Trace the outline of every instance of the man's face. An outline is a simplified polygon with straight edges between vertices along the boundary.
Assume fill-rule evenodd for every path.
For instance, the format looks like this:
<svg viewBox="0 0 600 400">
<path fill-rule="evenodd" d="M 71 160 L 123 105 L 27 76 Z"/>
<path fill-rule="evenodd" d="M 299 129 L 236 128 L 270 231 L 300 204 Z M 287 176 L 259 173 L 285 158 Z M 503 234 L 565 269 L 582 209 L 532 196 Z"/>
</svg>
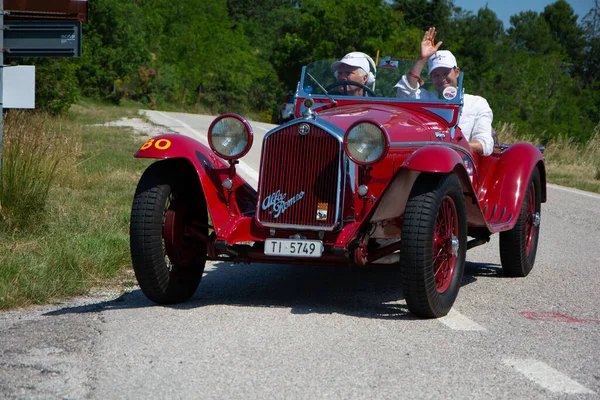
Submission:
<svg viewBox="0 0 600 400">
<path fill-rule="evenodd" d="M 460 70 L 458 67 L 452 68 L 439 67 L 434 69 L 430 76 L 433 83 L 435 87 L 438 92 L 442 92 L 445 88 L 450 86 L 457 87 L 457 83 L 460 72 Z"/>
<path fill-rule="evenodd" d="M 354 81 L 359 83 L 366 84 L 367 79 L 367 75 L 361 76 L 361 69 L 357 67 L 349 66 L 341 63 L 337 70 L 337 81 Z M 355 85 L 347 85 L 348 95 L 359 96 L 363 95 L 363 90 Z"/>
</svg>

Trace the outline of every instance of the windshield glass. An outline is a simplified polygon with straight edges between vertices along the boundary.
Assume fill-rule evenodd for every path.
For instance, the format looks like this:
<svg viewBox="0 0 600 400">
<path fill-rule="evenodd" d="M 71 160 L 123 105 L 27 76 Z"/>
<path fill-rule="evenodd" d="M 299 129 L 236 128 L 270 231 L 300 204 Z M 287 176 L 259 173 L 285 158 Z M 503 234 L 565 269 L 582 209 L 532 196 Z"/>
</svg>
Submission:
<svg viewBox="0 0 600 400">
<path fill-rule="evenodd" d="M 403 59 L 396 59 L 389 57 L 384 57 L 377 60 L 377 65 L 374 84 L 366 85 L 372 91 L 363 90 L 362 93 L 367 92 L 365 99 L 374 98 L 385 98 L 389 101 L 402 101 L 453 104 L 460 104 L 462 100 L 462 72 L 457 82 L 458 86 L 457 91 L 446 91 L 445 96 L 438 95 L 428 75 L 426 66 L 421 74 L 424 84 L 420 89 L 428 91 L 431 95 L 423 95 L 419 98 L 398 96 L 398 88 L 394 86 L 409 72 L 415 61 Z M 329 96 L 336 99 L 347 98 L 352 89 L 357 89 L 354 85 L 335 78 L 332 65 L 338 59 L 329 59 L 314 62 L 304 67 L 299 87 L 301 96 L 325 97 Z"/>
</svg>

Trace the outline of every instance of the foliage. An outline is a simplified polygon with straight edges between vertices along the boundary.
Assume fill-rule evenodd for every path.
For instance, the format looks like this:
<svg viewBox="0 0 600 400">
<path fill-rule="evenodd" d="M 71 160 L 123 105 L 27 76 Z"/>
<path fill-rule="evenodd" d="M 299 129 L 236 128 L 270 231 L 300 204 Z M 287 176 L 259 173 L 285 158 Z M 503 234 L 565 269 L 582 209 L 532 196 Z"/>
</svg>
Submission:
<svg viewBox="0 0 600 400">
<path fill-rule="evenodd" d="M 435 26 L 439 31 L 448 32 L 452 29 L 452 17 L 456 14 L 460 13 L 461 9 L 456 7 L 453 0 L 393 0 L 393 9 L 401 13 L 406 24 L 416 27 L 421 31 L 427 30 L 430 26 Z"/>
<path fill-rule="evenodd" d="M 148 39 L 152 34 L 146 27 L 145 22 L 140 16 L 140 9 L 137 4 L 129 0 L 100 0 L 89 2 L 89 22 L 83 26 L 83 55 L 79 61 L 80 65 L 77 74 L 83 95 L 105 98 L 117 103 L 124 94 L 122 88 L 123 83 L 127 83 L 142 65 L 146 65 L 151 59 Z"/>
<path fill-rule="evenodd" d="M 556 0 L 541 12 L 525 11 L 512 16 L 510 26 L 505 27 L 493 11 L 486 6 L 475 13 L 463 10 L 451 0 L 181 0 L 96 0 L 90 3 L 89 22 L 84 25 L 82 58 L 75 60 L 38 60 L 38 108 L 61 114 L 78 94 L 119 103 L 123 98 L 137 101 L 151 108 L 194 109 L 212 113 L 233 112 L 275 117 L 284 95 L 296 88 L 301 67 L 314 60 L 341 56 L 350 51 L 363 51 L 374 56 L 416 57 L 423 30 L 435 25 L 442 48 L 453 50 L 465 75 L 465 90 L 486 97 L 495 113 L 495 123 L 510 122 L 546 140 L 562 135 L 581 143 L 589 139 L 600 114 L 600 20 L 598 0 L 580 24 L 567 0 Z"/>
</svg>

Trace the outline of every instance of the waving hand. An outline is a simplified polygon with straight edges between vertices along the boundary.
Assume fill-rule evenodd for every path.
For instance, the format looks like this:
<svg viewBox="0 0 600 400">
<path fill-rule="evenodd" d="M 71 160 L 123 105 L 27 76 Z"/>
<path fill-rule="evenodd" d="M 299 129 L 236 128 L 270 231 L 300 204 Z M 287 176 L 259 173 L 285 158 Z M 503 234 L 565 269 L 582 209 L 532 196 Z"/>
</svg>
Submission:
<svg viewBox="0 0 600 400">
<path fill-rule="evenodd" d="M 436 45 L 434 41 L 437 32 L 434 26 L 425 31 L 423 38 L 421 42 L 420 55 L 420 59 L 427 59 L 433 55 L 439 48 L 443 42 L 439 41 Z"/>
</svg>

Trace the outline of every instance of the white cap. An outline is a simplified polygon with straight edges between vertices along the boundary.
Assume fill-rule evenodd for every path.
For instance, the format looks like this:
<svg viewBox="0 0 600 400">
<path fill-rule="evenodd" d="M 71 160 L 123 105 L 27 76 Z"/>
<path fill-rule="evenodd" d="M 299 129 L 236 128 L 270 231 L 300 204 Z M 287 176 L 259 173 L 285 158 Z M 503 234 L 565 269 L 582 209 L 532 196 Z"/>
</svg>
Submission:
<svg viewBox="0 0 600 400">
<path fill-rule="evenodd" d="M 446 50 L 438 50 L 435 54 L 430 57 L 428 61 L 428 71 L 430 75 L 433 70 L 439 67 L 452 68 L 457 67 L 456 59 L 450 51 Z"/>
<path fill-rule="evenodd" d="M 335 72 L 338 69 L 339 65 L 343 64 L 354 67 L 358 67 L 362 69 L 366 73 L 370 72 L 369 61 L 367 55 L 361 52 L 352 52 L 347 54 L 339 61 L 334 62 L 331 67 Z"/>
</svg>

